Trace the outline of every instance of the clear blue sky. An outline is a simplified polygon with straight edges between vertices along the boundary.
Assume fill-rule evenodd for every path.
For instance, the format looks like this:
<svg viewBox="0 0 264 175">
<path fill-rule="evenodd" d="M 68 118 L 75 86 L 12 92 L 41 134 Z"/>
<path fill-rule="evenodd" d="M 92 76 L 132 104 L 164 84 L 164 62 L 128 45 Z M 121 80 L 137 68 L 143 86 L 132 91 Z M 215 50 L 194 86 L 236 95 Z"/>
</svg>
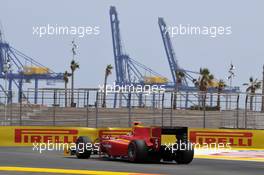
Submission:
<svg viewBox="0 0 264 175">
<path fill-rule="evenodd" d="M 209 26 L 220 25 L 232 27 L 232 35 L 216 38 L 212 38 L 205 36 L 180 36 L 172 39 L 174 47 L 180 66 L 186 69 L 198 71 L 200 67 L 208 67 L 217 78 L 226 78 L 229 65 L 232 61 L 236 68 L 236 76 L 234 80 L 234 85 L 241 86 L 251 76 L 261 79 L 264 54 L 263 44 L 264 38 L 264 22 L 263 18 L 264 14 L 264 1 L 258 0 L 246 1 L 231 1 L 227 0 L 219 1 L 203 0 L 199 1 L 159 0 L 148 0 L 144 1 L 138 0 L 101 0 L 82 0 L 70 1 L 60 0 L 56 1 L 52 0 L 39 1 L 33 0 L 9 0 L 5 1 L 1 1 L 0 12 L 0 19 L 4 30 L 5 38 L 11 45 L 28 55 L 36 59 L 43 64 L 58 72 L 62 72 L 68 69 L 71 58 L 71 44 L 72 36 L 56 36 L 40 38 L 32 34 L 32 26 L 52 24 L 72 26 L 85 25 L 83 26 L 95 25 L 100 27 L 100 35 L 81 38 L 75 38 L 79 46 L 77 59 L 81 67 L 77 72 L 76 86 L 81 87 L 96 87 L 103 81 L 104 69 L 107 64 L 114 64 L 109 16 L 109 9 L 110 5 L 116 6 L 119 14 L 121 32 L 127 53 L 133 58 L 171 79 L 170 72 L 163 46 L 157 22 L 157 18 L 160 16 L 164 17 L 167 23 L 172 25 L 185 24 L 204 26 Z M 114 72 L 110 79 L 110 82 L 115 80 Z"/>
</svg>

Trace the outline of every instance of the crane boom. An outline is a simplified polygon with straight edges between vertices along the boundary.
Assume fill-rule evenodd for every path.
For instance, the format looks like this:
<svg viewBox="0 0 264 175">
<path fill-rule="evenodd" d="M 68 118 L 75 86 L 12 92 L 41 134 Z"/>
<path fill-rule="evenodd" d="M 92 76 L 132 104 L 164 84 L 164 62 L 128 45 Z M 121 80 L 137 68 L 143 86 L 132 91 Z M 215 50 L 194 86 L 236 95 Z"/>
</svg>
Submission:
<svg viewBox="0 0 264 175">
<path fill-rule="evenodd" d="M 174 52 L 172 44 L 170 39 L 169 32 L 168 32 L 166 24 L 163 18 L 158 18 L 158 22 L 162 38 L 166 54 L 170 68 L 171 73 L 173 81 L 176 86 L 177 82 L 177 72 L 181 71 L 185 73 L 186 73 L 186 71 L 180 68 L 178 64 L 178 62 L 176 58 L 175 52 Z M 186 83 L 182 85 L 187 85 L 187 81 L 185 80 L 184 79 L 183 83 Z"/>
<path fill-rule="evenodd" d="M 110 9 L 110 17 L 112 36 L 113 48 L 115 64 L 116 77 L 117 79 L 115 80 L 119 83 L 124 81 L 125 79 L 125 74 L 123 68 L 123 56 L 121 44 L 121 40 L 120 33 L 118 15 L 116 9 L 114 6 L 111 6 Z"/>
</svg>

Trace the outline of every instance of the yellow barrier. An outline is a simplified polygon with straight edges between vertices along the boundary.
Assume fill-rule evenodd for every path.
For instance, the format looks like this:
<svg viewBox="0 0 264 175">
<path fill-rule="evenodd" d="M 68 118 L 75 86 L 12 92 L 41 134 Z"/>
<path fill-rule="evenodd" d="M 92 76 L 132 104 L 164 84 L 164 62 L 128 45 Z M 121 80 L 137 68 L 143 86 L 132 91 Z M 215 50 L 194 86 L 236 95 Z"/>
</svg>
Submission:
<svg viewBox="0 0 264 175">
<path fill-rule="evenodd" d="M 208 129 L 190 128 L 189 131 L 189 138 L 191 142 L 203 144 L 204 143 L 210 144 L 214 143 L 219 144 L 219 143 L 224 144 L 228 144 L 231 148 L 260 149 L 264 149 L 264 130 L 249 130 L 229 129 Z"/>
<path fill-rule="evenodd" d="M 93 140 L 97 138 L 98 138 L 98 133 L 97 129 L 93 128 L 71 127 L 57 127 L 37 126 L 2 126 L 4 127 L 0 127 L 0 146 L 32 146 L 33 143 L 45 143 L 49 141 L 49 142 L 54 143 L 70 143 L 75 141 L 78 136 L 88 136 Z"/>
<path fill-rule="evenodd" d="M 127 134 L 132 128 L 100 128 L 72 127 L 33 126 L 2 126 L 0 129 L 0 146 L 32 146 L 32 144 L 36 142 L 39 143 L 51 142 L 52 143 L 68 143 L 75 142 L 78 136 L 86 136 L 90 137 L 93 141 L 99 137 Z M 264 130 L 248 130 L 226 129 L 211 129 L 189 128 L 189 138 L 191 142 L 203 144 L 204 143 L 210 144 L 215 143 L 229 143 L 231 148 L 249 148 L 264 149 Z M 162 143 L 175 143 L 175 136 L 162 136 Z"/>
<path fill-rule="evenodd" d="M 101 128 L 95 129 L 97 128 L 75 127 L 64 127 L 42 126 L 2 126 L 0 129 L 0 146 L 31 146 L 35 143 L 48 143 L 46 142 L 55 143 L 70 143 L 75 142 L 78 136 L 88 136 L 93 142 L 99 137 L 107 136 L 120 135 L 128 133 L 132 128 Z"/>
</svg>

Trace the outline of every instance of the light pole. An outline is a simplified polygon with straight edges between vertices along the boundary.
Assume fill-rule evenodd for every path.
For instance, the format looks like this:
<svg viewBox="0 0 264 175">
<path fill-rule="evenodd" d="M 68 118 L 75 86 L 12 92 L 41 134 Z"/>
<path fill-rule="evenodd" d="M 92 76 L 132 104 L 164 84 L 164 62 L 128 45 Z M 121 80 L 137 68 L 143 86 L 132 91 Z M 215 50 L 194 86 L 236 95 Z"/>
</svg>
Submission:
<svg viewBox="0 0 264 175">
<path fill-rule="evenodd" d="M 235 73 L 234 72 L 235 68 L 233 64 L 232 63 L 231 61 L 230 67 L 228 72 L 229 74 L 227 79 L 229 80 L 229 85 L 231 87 L 229 87 L 231 91 L 232 87 L 232 81 L 234 76 L 235 78 Z M 229 100 L 227 100 L 229 104 L 229 106 L 231 109 L 231 96 L 227 98 L 230 98 L 230 103 L 229 102 Z"/>
<path fill-rule="evenodd" d="M 72 59 L 70 67 L 71 69 L 72 82 L 71 83 L 71 107 L 76 107 L 75 103 L 74 102 L 74 73 L 77 68 L 79 68 L 79 65 L 76 61 L 75 63 L 75 58 L 77 46 L 74 41 L 73 39 L 72 44 Z"/>
<path fill-rule="evenodd" d="M 65 90 L 65 107 L 69 106 L 68 105 L 67 103 L 68 97 L 68 90 L 67 86 L 69 79 L 68 77 L 72 75 L 66 71 L 65 71 L 63 76 L 64 82 L 65 88 L 64 86 Z"/>
</svg>

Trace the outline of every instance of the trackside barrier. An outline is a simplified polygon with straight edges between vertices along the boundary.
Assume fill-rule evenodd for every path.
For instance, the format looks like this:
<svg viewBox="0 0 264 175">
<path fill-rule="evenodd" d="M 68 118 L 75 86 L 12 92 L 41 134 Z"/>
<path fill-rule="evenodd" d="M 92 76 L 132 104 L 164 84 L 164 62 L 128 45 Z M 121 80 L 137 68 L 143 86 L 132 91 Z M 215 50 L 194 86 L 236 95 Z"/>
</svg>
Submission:
<svg viewBox="0 0 264 175">
<path fill-rule="evenodd" d="M 73 127 L 59 127 L 37 126 L 2 126 L 0 129 L 0 146 L 31 146 L 35 143 L 47 143 L 48 141 L 52 143 L 68 143 L 75 142 L 78 136 L 86 136 L 90 137 L 94 141 L 100 137 L 105 137 L 125 134 L 131 131 L 131 128 L 99 128 Z M 229 143 L 230 147 L 233 148 L 258 149 L 264 149 L 264 130 L 254 130 L 220 129 L 211 129 L 189 128 L 189 138 L 191 142 L 203 144 L 204 143 L 210 144 L 215 143 Z M 162 136 L 162 143 L 175 143 L 175 136 L 165 135 L 167 136 Z"/>
<path fill-rule="evenodd" d="M 34 126 L 0 126 L 0 146 L 31 146 L 35 143 L 48 143 L 46 142 L 55 143 L 70 143 L 75 142 L 78 136 L 88 136 L 92 141 L 96 141 L 97 138 L 101 137 L 105 137 L 117 135 L 121 135 L 130 132 L 131 128 L 97 128 L 75 127 L 66 127 Z"/>
<path fill-rule="evenodd" d="M 83 135 L 88 136 L 92 139 L 96 139 L 98 137 L 98 133 L 97 129 L 93 128 L 63 127 L 55 127 L 35 126 L 2 126 L 4 127 L 0 127 L 0 146 L 32 146 L 34 142 L 39 143 L 47 143 L 48 141 L 52 143 L 68 143 L 75 142 L 78 136 L 82 136 Z"/>
<path fill-rule="evenodd" d="M 206 143 L 207 144 L 214 144 L 212 143 L 218 144 L 220 143 L 225 144 L 229 144 L 229 146 L 233 149 L 239 148 L 248 149 L 264 149 L 264 130 L 249 130 L 229 129 L 208 129 L 190 128 L 189 131 L 189 138 L 192 143 L 197 143 L 202 144 Z"/>
</svg>

